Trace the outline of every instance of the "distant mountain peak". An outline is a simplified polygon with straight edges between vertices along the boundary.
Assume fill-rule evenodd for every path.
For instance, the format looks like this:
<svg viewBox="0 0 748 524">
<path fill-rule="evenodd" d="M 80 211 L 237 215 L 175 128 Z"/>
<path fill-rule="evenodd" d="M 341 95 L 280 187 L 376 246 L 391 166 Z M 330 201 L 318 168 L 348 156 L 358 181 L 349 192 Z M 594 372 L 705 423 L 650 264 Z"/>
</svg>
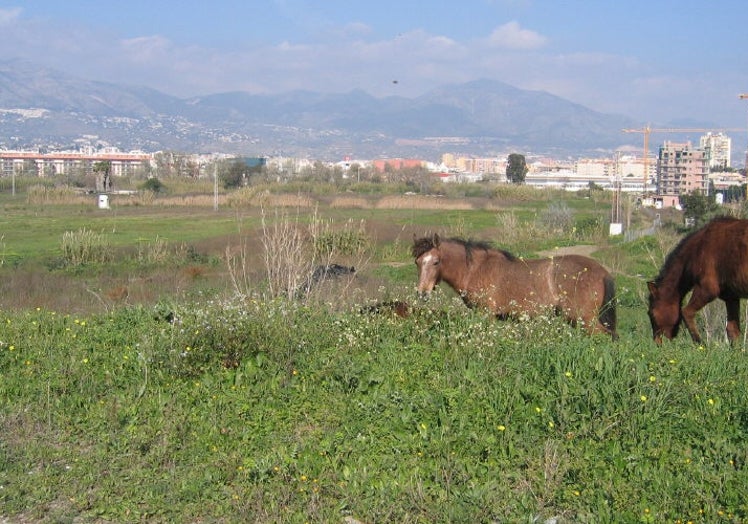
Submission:
<svg viewBox="0 0 748 524">
<path fill-rule="evenodd" d="M 349 155 L 438 157 L 445 146 L 432 137 L 464 137 L 459 146 L 466 153 L 477 155 L 500 154 L 506 151 L 566 151 L 570 154 L 617 147 L 626 141 L 620 129 L 641 125 L 621 116 L 602 114 L 545 92 L 524 90 L 496 80 L 484 79 L 439 86 L 416 98 L 397 96 L 377 98 L 358 88 L 342 94 L 297 91 L 262 96 L 243 92 L 226 92 L 182 99 L 142 86 L 125 86 L 81 79 L 22 60 L 0 60 L 0 136 L 16 136 L 14 144 L 0 143 L 0 147 L 16 146 L 20 143 L 52 145 L 69 143 L 83 135 L 95 135 L 123 149 L 175 149 L 197 152 L 214 151 L 254 155 L 279 153 L 325 159 Z M 12 109 L 45 109 L 45 125 L 16 113 L 7 113 Z"/>
</svg>

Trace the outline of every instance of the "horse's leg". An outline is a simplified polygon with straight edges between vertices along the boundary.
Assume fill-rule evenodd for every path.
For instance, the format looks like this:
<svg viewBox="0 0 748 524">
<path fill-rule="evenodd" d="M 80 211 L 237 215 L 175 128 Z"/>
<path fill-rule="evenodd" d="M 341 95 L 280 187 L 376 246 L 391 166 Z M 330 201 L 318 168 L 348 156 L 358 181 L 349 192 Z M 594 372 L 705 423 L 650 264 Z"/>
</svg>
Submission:
<svg viewBox="0 0 748 524">
<path fill-rule="evenodd" d="M 701 343 L 701 337 L 697 327 L 695 319 L 696 313 L 709 303 L 716 298 L 716 294 L 710 293 L 700 286 L 696 286 L 693 290 L 692 294 L 687 305 L 682 308 L 682 314 L 683 320 L 694 342 Z"/>
<path fill-rule="evenodd" d="M 725 303 L 726 307 L 727 318 L 726 329 L 728 340 L 732 343 L 738 339 L 740 334 L 740 303 L 739 298 L 731 298 L 727 299 L 723 299 Z"/>
</svg>

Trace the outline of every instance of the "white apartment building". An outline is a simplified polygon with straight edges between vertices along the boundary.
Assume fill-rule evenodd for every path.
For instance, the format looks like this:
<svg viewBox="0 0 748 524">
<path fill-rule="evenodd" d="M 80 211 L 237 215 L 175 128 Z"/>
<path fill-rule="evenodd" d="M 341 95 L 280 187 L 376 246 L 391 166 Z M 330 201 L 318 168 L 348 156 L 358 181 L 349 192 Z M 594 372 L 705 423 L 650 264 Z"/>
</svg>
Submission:
<svg viewBox="0 0 748 524">
<path fill-rule="evenodd" d="M 463 173 L 472 173 L 488 175 L 504 175 L 506 171 L 506 158 L 492 157 L 481 157 L 459 156 L 450 153 L 446 153 L 441 156 L 441 166 L 447 170 L 452 170 Z"/>
<path fill-rule="evenodd" d="M 704 150 L 707 163 L 709 168 L 726 168 L 730 167 L 731 149 L 731 138 L 723 133 L 714 133 L 710 132 L 700 137 L 700 149 Z"/>
<path fill-rule="evenodd" d="M 130 175 L 145 169 L 150 165 L 151 155 L 139 152 L 127 153 L 109 151 L 100 153 L 89 153 L 67 152 L 42 153 L 26 151 L 0 151 L 0 176 L 10 176 L 18 174 L 23 174 L 43 177 L 66 174 L 93 174 L 96 162 L 110 162 L 111 176 L 119 176 Z"/>
</svg>

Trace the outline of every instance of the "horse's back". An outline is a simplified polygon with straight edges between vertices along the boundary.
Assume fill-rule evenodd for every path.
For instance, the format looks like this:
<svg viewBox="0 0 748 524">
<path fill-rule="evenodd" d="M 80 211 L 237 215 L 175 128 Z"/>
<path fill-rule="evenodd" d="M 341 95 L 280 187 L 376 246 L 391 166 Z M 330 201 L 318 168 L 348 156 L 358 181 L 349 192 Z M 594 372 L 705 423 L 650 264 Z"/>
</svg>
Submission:
<svg viewBox="0 0 748 524">
<path fill-rule="evenodd" d="M 617 321 L 616 314 L 615 281 L 610 273 L 602 264 L 587 256 L 570 254 L 552 258 L 554 269 L 554 280 L 562 307 L 573 315 L 584 320 L 592 331 L 605 331 L 617 339 L 616 328 Z"/>
<path fill-rule="evenodd" d="M 685 259 L 688 275 L 693 281 L 702 284 L 712 283 L 720 288 L 732 289 L 736 292 L 745 296 L 748 292 L 748 220 L 729 218 L 717 218 L 687 238 L 685 247 L 677 255 Z"/>
<path fill-rule="evenodd" d="M 556 257 L 551 259 L 554 263 L 559 271 L 566 271 L 572 274 L 581 275 L 589 273 L 593 278 L 602 277 L 609 275 L 608 271 L 602 264 L 591 258 L 583 255 L 570 254 Z"/>
</svg>

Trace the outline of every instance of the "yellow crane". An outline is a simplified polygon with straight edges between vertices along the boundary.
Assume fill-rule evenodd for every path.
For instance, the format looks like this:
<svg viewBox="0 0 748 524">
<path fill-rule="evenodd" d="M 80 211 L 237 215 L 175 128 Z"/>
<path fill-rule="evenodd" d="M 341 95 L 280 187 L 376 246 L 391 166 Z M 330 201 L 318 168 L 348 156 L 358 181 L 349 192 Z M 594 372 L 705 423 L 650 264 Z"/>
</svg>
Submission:
<svg viewBox="0 0 748 524">
<path fill-rule="evenodd" d="M 704 128 L 652 128 L 648 125 L 643 128 L 635 129 L 623 129 L 622 131 L 626 133 L 641 133 L 644 135 L 643 154 L 643 186 L 645 194 L 648 181 L 649 165 L 649 157 L 648 153 L 649 145 L 649 137 L 651 133 L 695 133 L 716 132 L 739 131 L 745 131 L 745 129 L 739 128 L 706 129 Z M 740 95 L 741 98 L 748 98 L 748 94 Z"/>
<path fill-rule="evenodd" d="M 740 99 L 748 99 L 748 93 L 742 93 L 738 95 L 739 100 Z M 747 149 L 746 156 L 746 165 L 745 167 L 747 173 L 748 171 L 748 151 Z"/>
</svg>

